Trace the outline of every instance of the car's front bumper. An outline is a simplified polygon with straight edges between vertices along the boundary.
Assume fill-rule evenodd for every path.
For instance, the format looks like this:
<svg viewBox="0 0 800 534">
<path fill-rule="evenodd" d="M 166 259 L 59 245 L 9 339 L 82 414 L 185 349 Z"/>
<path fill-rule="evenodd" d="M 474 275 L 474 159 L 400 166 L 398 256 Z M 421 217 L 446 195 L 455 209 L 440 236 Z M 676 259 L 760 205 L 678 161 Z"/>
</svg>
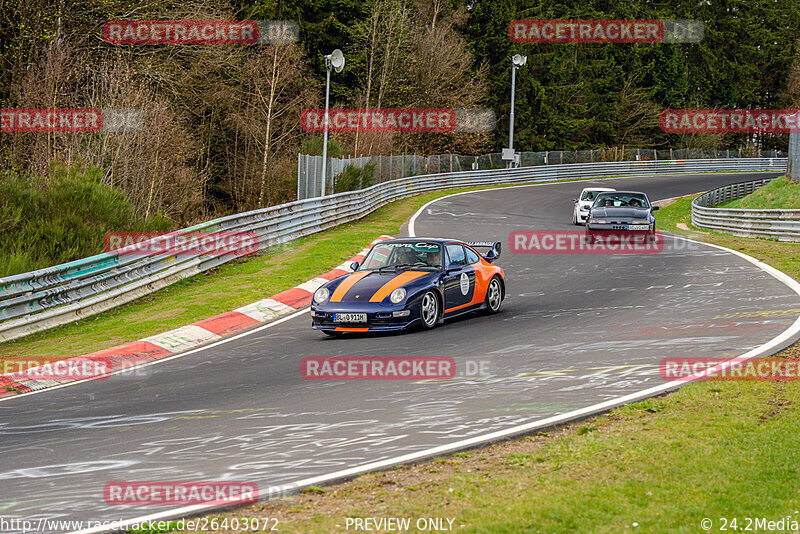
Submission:
<svg viewBox="0 0 800 534">
<path fill-rule="evenodd" d="M 334 305 L 329 303 L 321 305 L 313 305 L 311 309 L 312 329 L 334 332 L 354 333 L 363 332 L 396 331 L 409 328 L 419 321 L 419 304 L 407 306 L 402 304 L 390 306 L 383 304 L 366 307 L 361 303 L 338 303 Z M 335 313 L 364 313 L 368 316 L 366 322 L 346 323 L 333 321 Z"/>
<path fill-rule="evenodd" d="M 600 233 L 604 232 L 609 233 L 613 233 L 626 232 L 644 234 L 654 232 L 654 223 L 648 223 L 646 229 L 630 229 L 631 226 L 646 226 L 644 225 L 633 225 L 630 223 L 613 224 L 609 223 L 602 224 L 592 223 L 587 223 L 586 225 L 587 231 L 595 233 Z"/>
<path fill-rule="evenodd" d="M 650 230 L 629 230 L 611 229 L 597 226 L 613 226 L 611 225 L 586 225 L 585 240 L 587 243 L 596 244 L 604 243 L 609 244 L 619 244 L 623 246 L 634 246 L 643 245 L 647 247 L 657 247 L 664 242 L 662 241 L 651 225 Z M 613 225 L 618 228 L 620 225 Z"/>
</svg>

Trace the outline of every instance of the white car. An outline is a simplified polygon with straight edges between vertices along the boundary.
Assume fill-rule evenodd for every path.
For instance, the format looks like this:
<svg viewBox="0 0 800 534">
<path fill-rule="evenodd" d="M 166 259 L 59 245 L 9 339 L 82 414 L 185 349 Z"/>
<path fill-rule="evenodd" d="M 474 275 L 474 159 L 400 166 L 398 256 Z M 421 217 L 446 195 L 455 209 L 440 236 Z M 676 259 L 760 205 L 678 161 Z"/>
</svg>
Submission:
<svg viewBox="0 0 800 534">
<path fill-rule="evenodd" d="M 615 189 L 598 187 L 589 187 L 583 189 L 579 197 L 580 198 L 573 199 L 574 203 L 573 216 L 572 221 L 574 225 L 586 224 L 587 217 L 590 209 L 596 198 L 599 193 L 604 192 L 615 191 Z"/>
</svg>

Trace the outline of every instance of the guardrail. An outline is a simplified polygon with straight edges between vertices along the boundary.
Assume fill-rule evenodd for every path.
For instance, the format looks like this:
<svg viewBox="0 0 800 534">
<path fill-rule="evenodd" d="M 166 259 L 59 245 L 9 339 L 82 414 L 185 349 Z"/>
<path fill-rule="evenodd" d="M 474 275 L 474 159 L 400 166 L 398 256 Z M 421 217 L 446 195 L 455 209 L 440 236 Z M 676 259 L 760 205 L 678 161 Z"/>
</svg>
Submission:
<svg viewBox="0 0 800 534">
<path fill-rule="evenodd" d="M 236 230 L 256 232 L 260 250 L 363 217 L 388 202 L 424 192 L 455 187 L 510 184 L 614 176 L 653 175 L 711 172 L 762 171 L 784 171 L 786 166 L 786 158 L 754 158 L 748 159 L 607 162 L 471 171 L 400 178 L 361 190 L 302 200 L 216 219 L 175 232 Z M 236 256 L 167 256 L 155 253 L 145 256 L 121 255 L 117 252 L 100 254 L 68 263 L 0 279 L 0 341 L 6 341 L 102 312 L 229 261 Z"/>
<path fill-rule="evenodd" d="M 477 156 L 454 154 L 442 154 L 426 156 L 413 154 L 328 157 L 326 170 L 327 178 L 325 190 L 332 193 L 336 188 L 336 177 L 348 167 L 364 168 L 370 163 L 373 167 L 370 172 L 373 184 L 418 174 L 448 173 L 475 170 L 503 169 L 507 166 L 500 151 Z M 521 167 L 614 161 L 658 161 L 704 159 L 742 158 L 745 150 L 663 149 L 631 148 L 626 149 L 612 148 L 565 151 L 518 152 Z M 307 154 L 298 154 L 297 179 L 297 201 L 318 196 L 322 190 L 321 172 L 322 168 L 322 156 L 314 156 Z M 783 158 L 787 155 L 781 151 L 760 149 L 751 153 L 750 158 Z"/>
<path fill-rule="evenodd" d="M 694 226 L 732 234 L 744 237 L 755 237 L 776 239 L 780 241 L 800 241 L 800 209 L 752 209 L 718 208 L 714 207 L 726 202 L 738 199 L 750 194 L 773 179 L 771 178 L 755 180 L 732 184 L 709 191 L 693 200 L 691 207 L 691 218 Z"/>
</svg>

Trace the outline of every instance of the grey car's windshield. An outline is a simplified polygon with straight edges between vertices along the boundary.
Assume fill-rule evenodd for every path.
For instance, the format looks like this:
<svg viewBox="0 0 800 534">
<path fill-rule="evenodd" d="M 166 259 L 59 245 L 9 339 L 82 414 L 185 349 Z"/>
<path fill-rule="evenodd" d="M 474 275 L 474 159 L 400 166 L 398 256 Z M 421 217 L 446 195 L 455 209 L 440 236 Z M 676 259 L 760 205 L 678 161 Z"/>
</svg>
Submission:
<svg viewBox="0 0 800 534">
<path fill-rule="evenodd" d="M 646 196 L 640 193 L 601 193 L 596 199 L 592 207 L 630 207 L 649 208 L 650 206 Z"/>
<path fill-rule="evenodd" d="M 418 242 L 407 242 L 387 243 L 375 245 L 366 256 L 360 270 L 401 269 L 405 268 L 423 270 L 438 270 L 442 268 L 442 246 L 436 243 L 420 241 Z"/>
</svg>

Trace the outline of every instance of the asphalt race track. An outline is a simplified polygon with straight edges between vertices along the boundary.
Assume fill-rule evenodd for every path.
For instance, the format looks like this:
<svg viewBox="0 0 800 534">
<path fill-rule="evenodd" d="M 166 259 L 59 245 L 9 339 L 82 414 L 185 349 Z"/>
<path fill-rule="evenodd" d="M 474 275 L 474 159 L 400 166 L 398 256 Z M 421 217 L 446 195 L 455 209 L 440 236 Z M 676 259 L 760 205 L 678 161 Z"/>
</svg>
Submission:
<svg viewBox="0 0 800 534">
<path fill-rule="evenodd" d="M 594 405 L 664 383 L 658 373 L 658 362 L 666 356 L 736 356 L 764 344 L 788 328 L 800 315 L 800 297 L 782 282 L 742 258 L 717 248 L 669 238 L 662 253 L 642 255 L 512 255 L 507 236 L 514 230 L 571 230 L 572 200 L 582 188 L 597 181 L 498 189 L 445 198 L 426 207 L 415 221 L 415 235 L 504 241 L 505 249 L 498 263 L 507 274 L 507 296 L 500 315 L 459 319 L 426 333 L 331 339 L 310 329 L 308 313 L 140 370 L 139 375 L 89 382 L 0 402 L 0 515 L 6 518 L 126 519 L 167 510 L 163 507 L 108 506 L 103 500 L 103 487 L 108 481 L 224 480 L 257 482 L 264 496 L 271 487 L 424 450 Z M 304 381 L 299 372 L 303 356 L 449 356 L 455 358 L 460 375 L 481 365 L 488 375 L 433 382 L 381 381 Z M 601 182 L 617 189 L 642 190 L 654 201 L 763 176 L 739 173 L 614 179 Z"/>
</svg>

